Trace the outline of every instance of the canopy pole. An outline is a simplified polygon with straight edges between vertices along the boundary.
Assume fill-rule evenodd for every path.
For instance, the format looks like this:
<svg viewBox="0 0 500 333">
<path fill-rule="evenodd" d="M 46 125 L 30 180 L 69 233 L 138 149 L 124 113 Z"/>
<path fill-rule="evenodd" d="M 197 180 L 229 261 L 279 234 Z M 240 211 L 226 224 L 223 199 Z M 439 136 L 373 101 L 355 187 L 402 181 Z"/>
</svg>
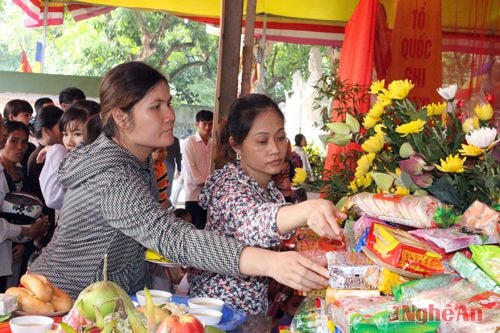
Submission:
<svg viewBox="0 0 500 333">
<path fill-rule="evenodd" d="M 219 50 L 217 73 L 216 94 L 214 113 L 214 117 L 213 136 L 217 135 L 218 125 L 228 114 L 231 103 L 237 98 L 238 90 L 238 76 L 240 64 L 240 53 L 241 35 L 243 11 L 243 0 L 221 0 L 222 5 L 221 12 L 220 27 Z M 213 160 L 215 155 L 212 150 L 212 171 L 214 168 Z"/>
<path fill-rule="evenodd" d="M 256 10 L 256 0 L 247 0 L 247 5 L 245 19 L 245 31 L 243 51 L 242 72 L 240 96 L 245 96 L 250 93 L 251 85 L 251 77 L 253 57 L 254 37 L 255 24 Z"/>
<path fill-rule="evenodd" d="M 264 80 L 266 71 L 265 67 L 266 49 L 267 37 L 266 39 L 267 29 L 267 13 L 264 13 L 263 25 L 262 36 L 259 42 L 259 45 L 257 59 L 258 67 L 257 65 L 258 74 L 257 89 L 256 89 L 258 93 L 264 93 L 264 88 L 265 82 Z"/>
<path fill-rule="evenodd" d="M 44 69 L 45 55 L 46 44 L 48 24 L 48 16 L 49 0 L 46 0 L 44 4 L 43 26 L 42 49 L 41 51 L 40 68 L 40 73 L 44 73 Z"/>
</svg>

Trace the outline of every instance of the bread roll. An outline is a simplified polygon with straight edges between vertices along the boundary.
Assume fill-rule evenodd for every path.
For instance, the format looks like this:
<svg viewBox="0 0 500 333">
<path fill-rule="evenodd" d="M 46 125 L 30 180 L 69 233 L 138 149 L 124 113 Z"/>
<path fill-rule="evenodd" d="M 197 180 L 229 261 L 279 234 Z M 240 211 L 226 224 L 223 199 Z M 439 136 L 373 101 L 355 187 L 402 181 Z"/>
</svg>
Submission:
<svg viewBox="0 0 500 333">
<path fill-rule="evenodd" d="M 6 290 L 6 294 L 18 296 L 18 304 L 19 310 L 30 313 L 37 314 L 41 314 L 52 313 L 54 312 L 54 308 L 52 304 L 48 302 L 44 302 L 42 301 L 32 294 L 25 288 L 12 287 Z"/>
<path fill-rule="evenodd" d="M 56 287 L 53 287 L 53 294 L 51 302 L 50 302 L 53 306 L 56 312 L 64 311 L 64 312 L 68 311 L 72 308 L 73 302 L 71 298 L 67 293 L 60 289 Z"/>
<path fill-rule="evenodd" d="M 25 287 L 39 299 L 43 302 L 50 302 L 52 298 L 53 293 L 53 289 L 51 284 L 44 276 L 37 274 L 31 274 L 27 273 L 22 276 L 20 280 L 21 284 Z"/>
</svg>

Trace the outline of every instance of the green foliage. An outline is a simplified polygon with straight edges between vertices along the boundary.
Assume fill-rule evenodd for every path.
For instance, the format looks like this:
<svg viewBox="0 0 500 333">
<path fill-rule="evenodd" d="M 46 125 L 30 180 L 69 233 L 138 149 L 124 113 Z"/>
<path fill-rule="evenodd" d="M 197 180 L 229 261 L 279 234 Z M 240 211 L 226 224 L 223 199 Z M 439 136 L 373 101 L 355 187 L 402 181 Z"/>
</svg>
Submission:
<svg viewBox="0 0 500 333">
<path fill-rule="evenodd" d="M 322 177 L 324 166 L 324 157 L 321 153 L 319 148 L 316 146 L 308 145 L 304 147 L 304 151 L 305 151 L 309 161 L 312 171 L 313 176 L 315 179 L 319 179 Z"/>
</svg>

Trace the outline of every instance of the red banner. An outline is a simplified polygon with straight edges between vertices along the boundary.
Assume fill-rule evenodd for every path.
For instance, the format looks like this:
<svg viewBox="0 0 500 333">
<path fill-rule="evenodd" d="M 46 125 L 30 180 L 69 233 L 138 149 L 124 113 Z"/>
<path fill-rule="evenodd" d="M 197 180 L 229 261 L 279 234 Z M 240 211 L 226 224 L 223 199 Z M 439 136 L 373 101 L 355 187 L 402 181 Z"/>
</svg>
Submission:
<svg viewBox="0 0 500 333">
<path fill-rule="evenodd" d="M 442 57 L 441 35 L 441 0 L 396 0 L 395 19 L 391 45 L 392 53 L 392 61 L 388 71 L 386 82 L 389 83 L 394 80 L 410 79 L 416 86 L 411 90 L 410 98 L 420 105 L 425 105 L 431 102 L 437 102 L 442 101 L 436 91 L 442 84 Z"/>
</svg>

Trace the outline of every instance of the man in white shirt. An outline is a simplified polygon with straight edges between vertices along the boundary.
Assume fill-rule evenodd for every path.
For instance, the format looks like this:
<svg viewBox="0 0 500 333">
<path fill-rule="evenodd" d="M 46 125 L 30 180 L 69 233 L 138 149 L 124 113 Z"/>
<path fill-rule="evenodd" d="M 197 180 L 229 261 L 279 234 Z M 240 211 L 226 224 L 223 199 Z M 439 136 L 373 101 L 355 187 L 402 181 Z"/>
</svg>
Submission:
<svg viewBox="0 0 500 333">
<path fill-rule="evenodd" d="M 196 123 L 197 133 L 188 137 L 184 141 L 182 155 L 182 171 L 184 179 L 185 203 L 185 208 L 192 214 L 192 223 L 199 229 L 204 229 L 206 222 L 207 212 L 199 206 L 198 201 L 199 194 L 205 183 L 211 171 L 212 130 L 213 124 L 213 112 L 206 110 L 200 110 L 196 115 Z"/>
</svg>

